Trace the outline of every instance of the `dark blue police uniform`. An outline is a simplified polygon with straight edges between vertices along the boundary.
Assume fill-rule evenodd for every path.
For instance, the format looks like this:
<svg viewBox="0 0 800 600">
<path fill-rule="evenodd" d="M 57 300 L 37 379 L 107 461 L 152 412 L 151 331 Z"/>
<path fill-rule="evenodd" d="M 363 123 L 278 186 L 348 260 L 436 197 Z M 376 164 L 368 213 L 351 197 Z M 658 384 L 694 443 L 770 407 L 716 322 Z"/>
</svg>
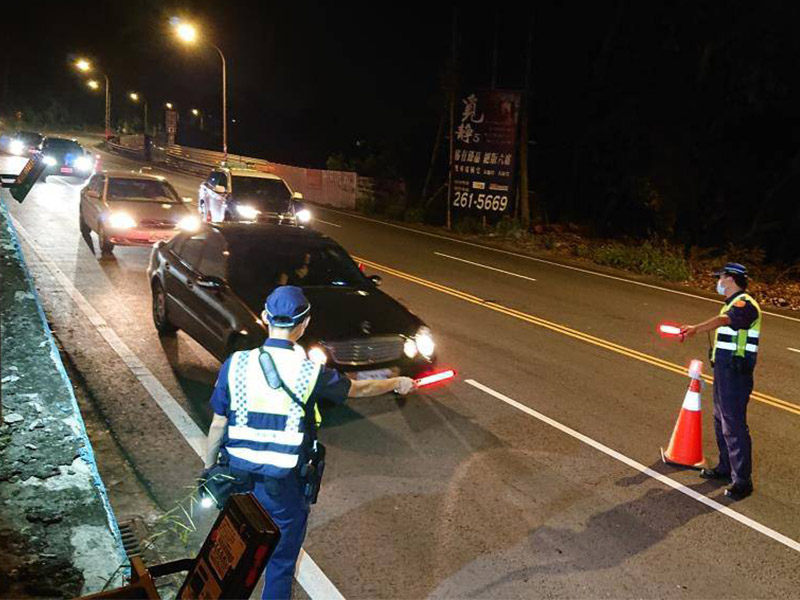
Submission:
<svg viewBox="0 0 800 600">
<path fill-rule="evenodd" d="M 713 354 L 714 381 L 713 390 L 714 426 L 719 453 L 719 465 L 713 470 L 721 476 L 730 476 L 735 486 L 752 489 L 752 444 L 747 421 L 747 408 L 754 383 L 753 377 L 760 338 L 761 313 L 757 303 L 743 290 L 727 298 L 720 314 L 728 315 L 730 325 L 718 328 L 715 336 Z"/>
<path fill-rule="evenodd" d="M 266 477 L 255 477 L 254 494 L 281 531 L 280 540 L 266 567 L 262 598 L 271 600 L 291 597 L 292 584 L 296 563 L 305 536 L 310 506 L 305 497 L 299 476 L 295 472 L 282 479 L 273 479 Z M 307 410 L 314 411 L 313 403 L 323 399 L 341 404 L 347 399 L 351 384 L 350 380 L 335 370 L 322 367 L 312 392 Z M 231 398 L 229 383 L 230 358 L 222 366 L 210 401 L 211 407 L 216 414 L 227 417 L 231 423 Z M 287 340 L 269 339 L 264 343 L 265 347 L 293 349 L 295 344 Z M 222 445 L 222 453 L 228 438 L 226 433 Z"/>
</svg>

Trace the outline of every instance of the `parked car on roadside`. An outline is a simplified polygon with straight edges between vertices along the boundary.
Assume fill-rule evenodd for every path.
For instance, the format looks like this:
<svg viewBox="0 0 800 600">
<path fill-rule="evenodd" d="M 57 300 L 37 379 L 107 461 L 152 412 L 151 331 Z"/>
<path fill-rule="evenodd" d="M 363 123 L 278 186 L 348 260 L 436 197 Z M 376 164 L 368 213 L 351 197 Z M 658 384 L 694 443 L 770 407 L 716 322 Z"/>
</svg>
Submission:
<svg viewBox="0 0 800 600">
<path fill-rule="evenodd" d="M 303 196 L 298 192 L 293 192 L 285 181 L 276 175 L 251 169 L 219 168 L 213 170 L 199 188 L 198 195 L 198 208 L 205 222 L 238 221 L 255 221 L 300 226 L 306 226 L 310 224 L 312 216 L 310 211 L 302 205 Z"/>
<path fill-rule="evenodd" d="M 302 342 L 310 358 L 348 373 L 352 378 L 380 378 L 400 374 L 414 377 L 430 371 L 436 360 L 434 339 L 426 324 L 397 301 L 379 289 L 380 277 L 367 277 L 343 248 L 333 240 L 314 230 L 257 223 L 204 224 L 196 233 L 179 233 L 171 241 L 157 243 L 152 252 L 148 272 L 152 293 L 153 322 L 160 333 L 169 334 L 181 329 L 221 360 L 235 350 L 258 347 L 269 333 L 260 317 L 266 297 L 278 285 L 291 284 L 301 286 L 312 307 L 312 317 Z"/>
<path fill-rule="evenodd" d="M 110 254 L 116 245 L 131 246 L 151 246 L 156 242 L 168 240 L 181 231 L 197 231 L 201 224 L 200 217 L 187 205 L 191 198 L 181 198 L 170 183 L 162 176 L 119 170 L 109 170 L 94 175 L 81 190 L 79 208 L 79 222 L 81 234 L 87 237 L 92 231 L 97 232 L 101 253 Z"/>
</svg>

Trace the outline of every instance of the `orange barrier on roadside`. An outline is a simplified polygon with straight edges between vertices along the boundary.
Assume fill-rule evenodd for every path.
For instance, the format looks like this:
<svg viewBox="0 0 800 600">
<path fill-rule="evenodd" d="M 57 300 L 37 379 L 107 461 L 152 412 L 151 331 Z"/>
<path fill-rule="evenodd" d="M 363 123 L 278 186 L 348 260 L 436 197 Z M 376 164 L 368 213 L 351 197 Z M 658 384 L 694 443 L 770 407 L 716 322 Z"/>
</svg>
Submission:
<svg viewBox="0 0 800 600">
<path fill-rule="evenodd" d="M 701 382 L 703 363 L 699 360 L 692 360 L 689 368 L 690 384 L 685 396 L 681 410 L 667 449 L 661 449 L 662 460 L 666 463 L 698 468 L 705 466 L 702 443 Z"/>
</svg>

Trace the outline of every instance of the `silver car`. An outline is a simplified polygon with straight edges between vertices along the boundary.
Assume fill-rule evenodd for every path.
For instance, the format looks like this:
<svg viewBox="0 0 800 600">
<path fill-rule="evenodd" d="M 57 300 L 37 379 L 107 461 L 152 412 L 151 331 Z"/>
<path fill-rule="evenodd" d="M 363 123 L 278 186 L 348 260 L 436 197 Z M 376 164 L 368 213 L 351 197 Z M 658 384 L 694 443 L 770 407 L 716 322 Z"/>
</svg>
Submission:
<svg viewBox="0 0 800 600">
<path fill-rule="evenodd" d="M 169 182 L 162 176 L 119 170 L 108 170 L 93 176 L 80 192 L 79 221 L 81 234 L 87 239 L 92 231 L 97 232 L 100 249 L 103 254 L 111 254 L 115 245 L 132 246 L 151 246 L 156 242 L 169 240 L 179 231 L 197 231 L 202 223 L 196 213 L 187 206 L 191 198 L 181 198 Z"/>
</svg>

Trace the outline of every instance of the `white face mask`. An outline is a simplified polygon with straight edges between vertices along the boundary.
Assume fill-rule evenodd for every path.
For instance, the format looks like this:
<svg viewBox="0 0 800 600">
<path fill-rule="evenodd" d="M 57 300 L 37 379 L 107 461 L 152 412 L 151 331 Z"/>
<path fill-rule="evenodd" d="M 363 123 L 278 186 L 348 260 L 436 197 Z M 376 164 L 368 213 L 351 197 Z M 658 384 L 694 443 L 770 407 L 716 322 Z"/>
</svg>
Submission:
<svg viewBox="0 0 800 600">
<path fill-rule="evenodd" d="M 726 296 L 726 292 L 725 288 L 722 283 L 719 280 L 716 285 L 716 289 L 717 293 L 723 296 Z"/>
</svg>

